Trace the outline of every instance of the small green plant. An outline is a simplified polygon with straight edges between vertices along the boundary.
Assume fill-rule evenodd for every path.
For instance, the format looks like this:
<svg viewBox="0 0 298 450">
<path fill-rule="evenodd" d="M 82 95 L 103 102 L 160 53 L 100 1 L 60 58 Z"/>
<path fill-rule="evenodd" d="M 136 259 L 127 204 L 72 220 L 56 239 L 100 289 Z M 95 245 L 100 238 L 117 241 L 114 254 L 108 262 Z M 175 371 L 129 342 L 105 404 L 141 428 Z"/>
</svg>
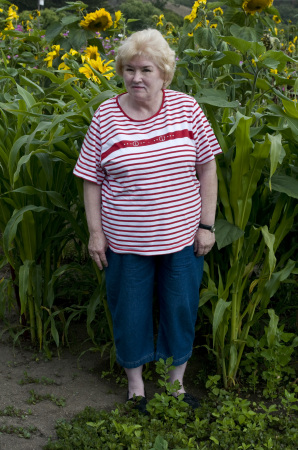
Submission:
<svg viewBox="0 0 298 450">
<path fill-rule="evenodd" d="M 161 360 L 156 363 L 156 370 L 160 377 L 157 383 L 166 391 L 156 395 L 148 403 L 147 408 L 150 414 L 145 416 L 130 408 L 127 404 L 119 405 L 112 411 L 98 411 L 88 408 L 75 416 L 71 422 L 61 421 L 57 423 L 57 430 L 58 440 L 52 440 L 45 446 L 45 450 L 87 449 L 116 449 L 123 448 L 131 450 L 195 449 L 202 450 L 216 449 L 220 448 L 233 450 L 244 449 L 263 450 L 268 448 L 276 450 L 293 450 L 297 448 L 298 427 L 296 391 L 287 392 L 279 404 L 267 406 L 240 397 L 234 392 L 230 392 L 220 388 L 221 376 L 209 376 L 207 383 L 208 394 L 203 400 L 201 408 L 194 411 L 185 404 L 182 397 L 175 399 L 169 392 L 174 393 L 177 387 L 168 382 L 172 359 L 165 361 Z"/>
<path fill-rule="evenodd" d="M 18 436 L 26 439 L 30 439 L 32 434 L 36 433 L 37 432 L 37 428 L 33 426 L 25 427 L 16 426 L 10 425 L 1 425 L 0 428 L 0 435 L 1 433 L 10 434 L 14 434 Z"/>
<path fill-rule="evenodd" d="M 8 406 L 1 410 L 0 411 L 0 416 L 15 417 L 24 418 L 28 415 L 31 415 L 32 413 L 31 409 L 30 409 L 26 412 L 20 409 L 18 409 L 13 406 Z"/>
<path fill-rule="evenodd" d="M 30 404 L 34 404 L 38 403 L 42 401 L 49 400 L 56 404 L 56 405 L 61 407 L 65 406 L 65 399 L 63 398 L 58 398 L 56 397 L 52 394 L 39 394 L 34 391 L 35 390 L 30 390 L 30 396 L 28 400 L 29 405 Z"/>
<path fill-rule="evenodd" d="M 279 318 L 275 313 L 271 308 L 268 312 L 270 319 L 268 327 L 265 327 L 265 332 L 263 337 L 259 340 L 249 336 L 246 345 L 254 351 L 246 353 L 245 359 L 242 364 L 243 369 L 250 374 L 246 379 L 249 384 L 256 390 L 257 385 L 262 381 L 266 383 L 266 387 L 263 390 L 263 395 L 267 398 L 276 398 L 281 387 L 290 381 L 295 375 L 295 370 L 290 364 L 295 347 L 298 345 L 298 337 L 291 333 L 284 332 L 284 325 L 278 327 Z"/>
<path fill-rule="evenodd" d="M 57 384 L 55 381 L 49 378 L 45 377 L 41 377 L 41 379 L 32 377 L 33 376 L 28 375 L 28 374 L 25 370 L 24 374 L 24 378 L 21 379 L 19 383 L 20 385 L 31 384 L 53 385 Z"/>
</svg>

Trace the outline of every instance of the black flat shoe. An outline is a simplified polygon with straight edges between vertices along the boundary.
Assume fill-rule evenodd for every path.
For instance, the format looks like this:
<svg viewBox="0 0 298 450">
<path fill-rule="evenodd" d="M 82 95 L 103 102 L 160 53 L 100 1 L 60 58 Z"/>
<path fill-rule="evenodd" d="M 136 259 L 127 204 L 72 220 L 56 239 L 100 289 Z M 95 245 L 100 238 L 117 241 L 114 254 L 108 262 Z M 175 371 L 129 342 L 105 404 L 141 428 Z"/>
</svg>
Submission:
<svg viewBox="0 0 298 450">
<path fill-rule="evenodd" d="M 192 409 L 196 409 L 200 407 L 200 404 L 198 400 L 192 395 L 188 393 L 184 393 L 183 401 L 189 405 Z"/>
<path fill-rule="evenodd" d="M 128 392 L 127 394 L 127 398 L 126 403 L 130 402 L 133 403 L 132 409 L 134 409 L 143 414 L 147 415 L 148 413 L 147 408 L 146 410 L 147 402 L 146 394 L 145 392 L 145 396 L 134 396 L 130 398 L 128 398 Z"/>
</svg>

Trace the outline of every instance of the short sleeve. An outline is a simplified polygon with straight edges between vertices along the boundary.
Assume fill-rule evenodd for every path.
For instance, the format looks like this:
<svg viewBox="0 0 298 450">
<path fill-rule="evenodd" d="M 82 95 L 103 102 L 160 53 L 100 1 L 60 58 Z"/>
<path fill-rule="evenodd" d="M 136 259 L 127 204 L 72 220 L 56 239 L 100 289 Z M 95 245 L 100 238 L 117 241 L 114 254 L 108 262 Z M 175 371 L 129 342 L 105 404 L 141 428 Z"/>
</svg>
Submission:
<svg viewBox="0 0 298 450">
<path fill-rule="evenodd" d="M 216 155 L 222 153 L 222 151 L 220 147 L 216 137 L 207 119 L 200 106 L 196 102 L 195 104 L 193 114 L 193 132 L 196 145 L 197 149 L 197 157 L 196 164 L 203 164 L 213 160 Z"/>
<path fill-rule="evenodd" d="M 101 146 L 100 125 L 99 114 L 98 112 L 94 115 L 83 142 L 79 157 L 75 166 L 73 173 L 77 176 L 84 179 L 95 183 L 101 185 L 104 179 L 105 175 L 102 169 L 101 164 Z"/>
</svg>

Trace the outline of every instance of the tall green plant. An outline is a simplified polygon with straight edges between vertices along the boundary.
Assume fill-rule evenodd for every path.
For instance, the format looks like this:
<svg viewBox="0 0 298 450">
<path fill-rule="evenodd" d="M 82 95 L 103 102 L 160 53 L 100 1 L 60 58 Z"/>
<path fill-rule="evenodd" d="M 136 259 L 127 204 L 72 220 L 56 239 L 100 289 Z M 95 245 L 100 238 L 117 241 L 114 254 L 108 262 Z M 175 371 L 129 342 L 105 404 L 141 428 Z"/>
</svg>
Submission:
<svg viewBox="0 0 298 450">
<path fill-rule="evenodd" d="M 93 107 L 109 96 L 108 92 L 102 93 L 97 90 L 90 101 L 88 93 L 84 98 L 73 80 L 66 81 L 50 73 L 35 69 L 32 73 L 49 78 L 53 84 L 46 90 L 33 82 L 25 88 L 18 84 L 11 78 L 6 77 L 6 87 L 15 88 L 17 95 L 0 104 L 0 110 L 5 126 L 0 128 L 1 182 L 0 186 L 1 230 L 3 234 L 3 249 L 14 274 L 20 305 L 20 312 L 30 330 L 32 343 L 38 342 L 40 347 L 48 343 L 48 332 L 59 346 L 59 334 L 57 328 L 57 319 L 61 320 L 61 311 L 55 306 L 52 285 L 57 276 L 65 247 L 71 240 L 79 255 L 81 251 L 81 245 L 87 245 L 88 233 L 83 211 L 82 188 L 79 181 L 73 177 L 72 171 L 78 156 L 80 146 L 94 111 Z"/>
<path fill-rule="evenodd" d="M 294 253 L 297 247 L 291 234 L 298 209 L 296 202 L 298 191 L 296 175 L 298 131 L 296 94 L 298 90 L 297 74 L 295 70 L 297 62 L 293 57 L 276 48 L 270 48 L 262 37 L 272 22 L 268 15 L 246 15 L 241 8 L 242 2 L 228 1 L 229 8 L 217 19 L 218 27 L 212 30 L 206 22 L 207 12 L 204 6 L 197 12 L 197 19 L 186 20 L 178 48 L 179 60 L 174 87 L 192 94 L 204 109 L 222 147 L 223 155 L 218 158 L 219 204 L 216 237 L 218 250 L 205 263 L 205 285 L 201 292 L 200 306 L 212 324 L 213 348 L 217 358 L 218 371 L 222 373 L 225 387 L 235 383 L 240 363 L 251 328 L 263 315 L 281 283 L 288 279 L 295 269 Z"/>
</svg>

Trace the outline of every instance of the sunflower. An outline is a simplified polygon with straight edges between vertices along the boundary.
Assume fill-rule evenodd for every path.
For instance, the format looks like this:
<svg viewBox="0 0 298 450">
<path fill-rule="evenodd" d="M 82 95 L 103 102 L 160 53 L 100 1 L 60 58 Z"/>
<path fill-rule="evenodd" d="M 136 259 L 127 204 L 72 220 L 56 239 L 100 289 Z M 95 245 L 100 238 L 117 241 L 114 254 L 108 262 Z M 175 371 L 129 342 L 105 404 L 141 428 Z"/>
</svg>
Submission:
<svg viewBox="0 0 298 450">
<path fill-rule="evenodd" d="M 90 46 L 86 48 L 84 52 L 84 55 L 82 55 L 82 61 L 84 62 L 85 60 L 89 61 L 92 60 L 96 60 L 100 56 L 98 51 L 98 47 L 96 46 Z"/>
<path fill-rule="evenodd" d="M 107 62 L 107 63 L 99 57 L 95 60 L 91 60 L 84 64 L 84 66 L 79 69 L 79 72 L 83 74 L 89 79 L 91 79 L 96 82 L 100 84 L 100 80 L 99 79 L 94 73 L 92 69 L 94 69 L 101 73 L 108 79 L 109 79 L 115 75 L 111 72 L 113 69 L 113 67 L 108 65 L 114 60 L 111 60 Z M 109 72 L 111 73 L 106 73 Z"/>
<path fill-rule="evenodd" d="M 46 58 L 43 60 L 48 62 L 48 67 L 52 67 L 53 60 L 57 57 L 59 56 L 60 49 L 60 45 L 54 45 L 51 47 L 53 51 L 52 51 L 48 53 Z"/>
<path fill-rule="evenodd" d="M 223 12 L 222 8 L 218 7 L 219 8 L 215 8 L 213 11 L 214 16 L 221 15 L 223 15 Z"/>
<path fill-rule="evenodd" d="M 108 12 L 103 8 L 92 13 L 87 14 L 84 18 L 85 19 L 80 22 L 80 26 L 86 30 L 97 32 L 102 31 L 104 31 L 109 28 L 113 25 L 113 22 L 110 13 Z"/>
<path fill-rule="evenodd" d="M 275 15 L 273 17 L 273 21 L 277 24 L 281 23 L 281 18 L 280 20 L 279 16 Z"/>
<path fill-rule="evenodd" d="M 16 11 L 18 10 L 18 6 L 14 5 L 11 5 L 8 10 L 8 17 L 7 17 L 10 21 L 14 19 L 16 19 L 16 21 L 19 17 Z"/>
<path fill-rule="evenodd" d="M 250 14 L 254 14 L 257 12 L 261 12 L 265 9 L 271 6 L 272 6 L 274 0 L 246 0 L 244 1 L 243 2 L 242 7 L 244 10 L 246 12 Z"/>
<path fill-rule="evenodd" d="M 70 67 L 68 66 L 63 62 L 58 66 L 58 70 L 62 70 L 60 71 L 66 70 L 70 70 Z M 66 80 L 74 77 L 75 76 L 70 73 L 65 73 L 64 76 L 64 80 Z"/>
<path fill-rule="evenodd" d="M 156 26 L 163 26 L 162 18 L 163 19 L 164 19 L 164 15 L 162 13 L 158 18 L 159 21 L 157 22 Z"/>
<path fill-rule="evenodd" d="M 117 28 L 120 20 L 122 16 L 122 12 L 119 10 L 120 11 L 116 11 L 115 14 L 114 28 Z"/>
<path fill-rule="evenodd" d="M 199 0 L 195 1 L 192 7 L 191 13 L 183 18 L 187 20 L 188 20 L 192 23 L 195 19 L 197 16 L 197 11 L 199 7 L 201 7 L 202 6 L 204 8 L 204 6 L 201 5 L 206 5 L 206 0 Z"/>
<path fill-rule="evenodd" d="M 217 24 L 212 24 L 211 23 L 210 28 L 217 28 Z"/>
<path fill-rule="evenodd" d="M 291 54 L 292 53 L 295 51 L 295 44 L 293 42 L 289 42 L 288 50 Z"/>
<path fill-rule="evenodd" d="M 40 17 L 41 14 L 39 10 L 34 10 L 29 16 L 29 17 L 31 20 L 35 20 L 39 17 Z"/>
<path fill-rule="evenodd" d="M 14 28 L 13 24 L 11 20 L 7 20 L 6 23 L 6 28 L 5 26 L 4 30 L 14 30 Z"/>
</svg>

